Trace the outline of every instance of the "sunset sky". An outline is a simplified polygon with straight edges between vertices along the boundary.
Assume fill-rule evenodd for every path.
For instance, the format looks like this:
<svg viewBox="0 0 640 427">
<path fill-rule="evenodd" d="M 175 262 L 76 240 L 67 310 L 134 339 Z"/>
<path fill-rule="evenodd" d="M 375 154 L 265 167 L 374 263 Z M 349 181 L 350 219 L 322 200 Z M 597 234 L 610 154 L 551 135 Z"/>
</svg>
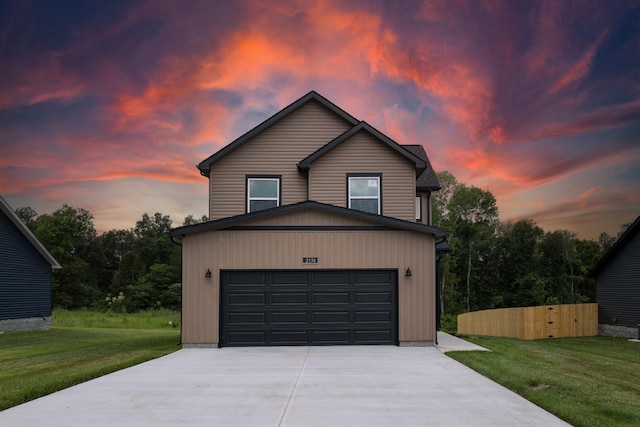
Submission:
<svg viewBox="0 0 640 427">
<path fill-rule="evenodd" d="M 311 90 L 315 90 L 360 120 L 364 120 L 401 144 L 423 144 L 436 171 L 448 170 L 461 181 L 491 191 L 497 198 L 502 221 L 531 218 L 547 231 L 566 228 L 582 238 L 596 238 L 603 230 L 616 235 L 620 226 L 640 216 L 640 1 L 547 1 L 289 1 L 4 1 L 0 2 L 0 193 L 12 207 L 30 206 L 39 213 L 51 213 L 65 203 L 93 212 L 97 231 L 133 227 L 144 212 L 169 214 L 177 227 L 189 213 L 197 217 L 207 213 L 207 182 L 194 165 Z"/>
</svg>

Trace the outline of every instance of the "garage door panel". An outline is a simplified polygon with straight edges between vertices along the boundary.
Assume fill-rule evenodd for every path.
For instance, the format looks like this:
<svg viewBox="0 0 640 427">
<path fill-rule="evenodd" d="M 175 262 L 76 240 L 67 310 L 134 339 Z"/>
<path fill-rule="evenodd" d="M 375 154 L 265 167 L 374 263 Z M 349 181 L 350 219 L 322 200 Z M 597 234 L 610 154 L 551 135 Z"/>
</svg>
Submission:
<svg viewBox="0 0 640 427">
<path fill-rule="evenodd" d="M 391 332 L 388 330 L 356 330 L 355 333 L 357 341 L 363 343 L 363 344 L 368 343 L 388 343 L 391 338 Z"/>
<path fill-rule="evenodd" d="M 310 345 L 383 344 L 397 344 L 397 270 L 372 271 L 350 270 L 302 270 L 274 271 L 266 270 L 261 272 L 251 271 L 222 271 L 221 276 L 221 312 L 220 333 L 222 346 Z M 250 277 L 242 278 L 247 273 Z M 251 282 L 256 284 L 253 288 Z"/>
<path fill-rule="evenodd" d="M 344 344 L 345 345 L 350 343 L 350 331 L 340 330 L 322 330 L 320 331 L 312 331 L 312 342 L 315 343 L 333 344 L 340 345 Z"/>
<path fill-rule="evenodd" d="M 392 316 L 393 313 L 390 311 L 377 311 L 369 312 L 355 311 L 355 324 L 364 323 L 390 323 L 393 321 Z"/>
<path fill-rule="evenodd" d="M 350 283 L 350 272 L 318 272 L 316 273 L 311 273 L 311 280 L 310 284 L 313 286 L 337 286 L 348 287 Z"/>
<path fill-rule="evenodd" d="M 240 275 L 227 276 L 226 278 L 227 280 L 225 284 L 230 288 L 239 287 L 245 287 L 266 286 L 266 278 L 263 273 L 257 272 L 253 273 L 248 271 L 246 274 Z"/>
<path fill-rule="evenodd" d="M 270 325 L 304 325 L 308 324 L 308 312 L 270 312 Z"/>
<path fill-rule="evenodd" d="M 266 333 L 263 331 L 252 331 L 250 332 L 229 332 L 227 336 L 228 344 L 231 345 L 263 345 L 266 341 Z"/>
<path fill-rule="evenodd" d="M 299 306 L 308 304 L 308 294 L 305 292 L 290 293 L 278 292 L 270 294 L 270 299 L 271 305 L 294 305 Z"/>
<path fill-rule="evenodd" d="M 335 292 L 331 293 L 327 292 L 317 292 L 313 294 L 313 304 L 350 304 L 350 293 L 346 292 Z"/>
<path fill-rule="evenodd" d="M 252 312 L 240 312 L 238 313 L 229 313 L 227 318 L 229 326 L 246 325 L 266 325 L 266 316 L 264 312 L 250 313 Z"/>
<path fill-rule="evenodd" d="M 272 273 L 271 276 L 270 285 L 274 287 L 289 287 L 294 286 L 298 287 L 303 286 L 307 286 L 308 274 L 299 272 L 281 272 L 277 273 Z"/>
<path fill-rule="evenodd" d="M 341 324 L 348 325 L 351 320 L 350 311 L 342 311 L 338 312 L 334 311 L 328 311 L 324 312 L 313 312 L 313 324 Z"/>
<path fill-rule="evenodd" d="M 264 305 L 266 300 L 264 293 L 232 293 L 228 295 L 228 304 L 231 306 L 260 305 Z"/>
<path fill-rule="evenodd" d="M 273 331 L 271 334 L 271 339 L 269 344 L 274 345 L 306 345 L 309 341 L 309 335 L 307 331 Z"/>
<path fill-rule="evenodd" d="M 389 304 L 393 301 L 393 296 L 391 292 L 355 292 L 355 304 Z"/>
<path fill-rule="evenodd" d="M 382 271 L 384 272 L 356 272 L 354 282 L 356 286 L 372 285 L 377 286 L 390 286 L 394 282 L 390 272 Z"/>
</svg>

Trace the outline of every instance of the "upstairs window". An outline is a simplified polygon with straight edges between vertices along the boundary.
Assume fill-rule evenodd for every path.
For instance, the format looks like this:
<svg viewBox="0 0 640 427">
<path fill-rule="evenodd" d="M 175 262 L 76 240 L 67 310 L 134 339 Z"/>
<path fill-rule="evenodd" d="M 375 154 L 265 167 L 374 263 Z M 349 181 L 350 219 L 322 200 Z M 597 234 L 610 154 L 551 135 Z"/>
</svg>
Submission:
<svg viewBox="0 0 640 427">
<path fill-rule="evenodd" d="M 257 177 L 247 176 L 247 213 L 254 212 L 280 206 L 280 184 L 281 178 L 278 176 L 263 176 Z"/>
<path fill-rule="evenodd" d="M 382 214 L 381 203 L 381 175 L 348 175 L 348 208 L 376 214 Z"/>
<path fill-rule="evenodd" d="M 416 195 L 416 221 L 418 222 L 422 222 L 422 199 L 421 195 Z"/>
</svg>

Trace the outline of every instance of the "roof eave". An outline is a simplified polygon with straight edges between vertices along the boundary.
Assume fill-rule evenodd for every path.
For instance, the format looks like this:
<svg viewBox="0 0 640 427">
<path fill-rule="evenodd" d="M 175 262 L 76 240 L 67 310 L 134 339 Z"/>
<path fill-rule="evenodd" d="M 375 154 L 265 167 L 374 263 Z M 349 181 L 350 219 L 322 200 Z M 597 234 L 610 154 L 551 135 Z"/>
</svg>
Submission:
<svg viewBox="0 0 640 427">
<path fill-rule="evenodd" d="M 312 209 L 342 215 L 361 220 L 375 222 L 395 228 L 407 231 L 413 231 L 431 234 L 436 237 L 446 237 L 449 233 L 448 231 L 439 227 L 431 226 L 426 225 L 359 211 L 313 201 L 307 201 L 299 203 L 236 216 L 194 225 L 179 227 L 169 231 L 170 236 L 182 236 L 207 231 L 216 231 L 232 227 L 237 224 L 244 222 L 257 220 L 303 210 Z"/>
<path fill-rule="evenodd" d="M 379 140 L 383 142 L 399 154 L 415 164 L 416 172 L 416 177 L 420 176 L 428 166 L 424 160 L 404 148 L 399 144 L 376 129 L 363 120 L 356 125 L 352 127 L 302 160 L 297 165 L 300 172 L 309 171 L 312 163 L 334 148 L 341 144 L 358 132 L 362 130 L 366 131 Z"/>
<path fill-rule="evenodd" d="M 211 165 L 253 138 L 285 117 L 314 99 L 325 107 L 332 111 L 351 124 L 356 125 L 359 121 L 341 108 L 330 101 L 313 90 L 304 96 L 293 102 L 275 114 L 256 126 L 209 157 L 201 162 L 197 166 L 203 176 L 210 176 Z"/>
</svg>

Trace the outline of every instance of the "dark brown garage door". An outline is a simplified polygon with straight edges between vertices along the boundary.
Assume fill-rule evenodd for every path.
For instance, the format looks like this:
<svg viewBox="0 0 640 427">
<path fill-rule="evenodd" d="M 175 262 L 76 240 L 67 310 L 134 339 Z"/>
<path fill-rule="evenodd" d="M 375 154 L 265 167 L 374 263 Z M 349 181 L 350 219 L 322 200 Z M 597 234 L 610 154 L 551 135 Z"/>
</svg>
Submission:
<svg viewBox="0 0 640 427">
<path fill-rule="evenodd" d="M 316 345 L 383 344 L 397 344 L 397 270 L 340 270 L 322 271 L 318 270 L 264 271 L 222 271 L 221 276 L 221 346 Z"/>
</svg>

